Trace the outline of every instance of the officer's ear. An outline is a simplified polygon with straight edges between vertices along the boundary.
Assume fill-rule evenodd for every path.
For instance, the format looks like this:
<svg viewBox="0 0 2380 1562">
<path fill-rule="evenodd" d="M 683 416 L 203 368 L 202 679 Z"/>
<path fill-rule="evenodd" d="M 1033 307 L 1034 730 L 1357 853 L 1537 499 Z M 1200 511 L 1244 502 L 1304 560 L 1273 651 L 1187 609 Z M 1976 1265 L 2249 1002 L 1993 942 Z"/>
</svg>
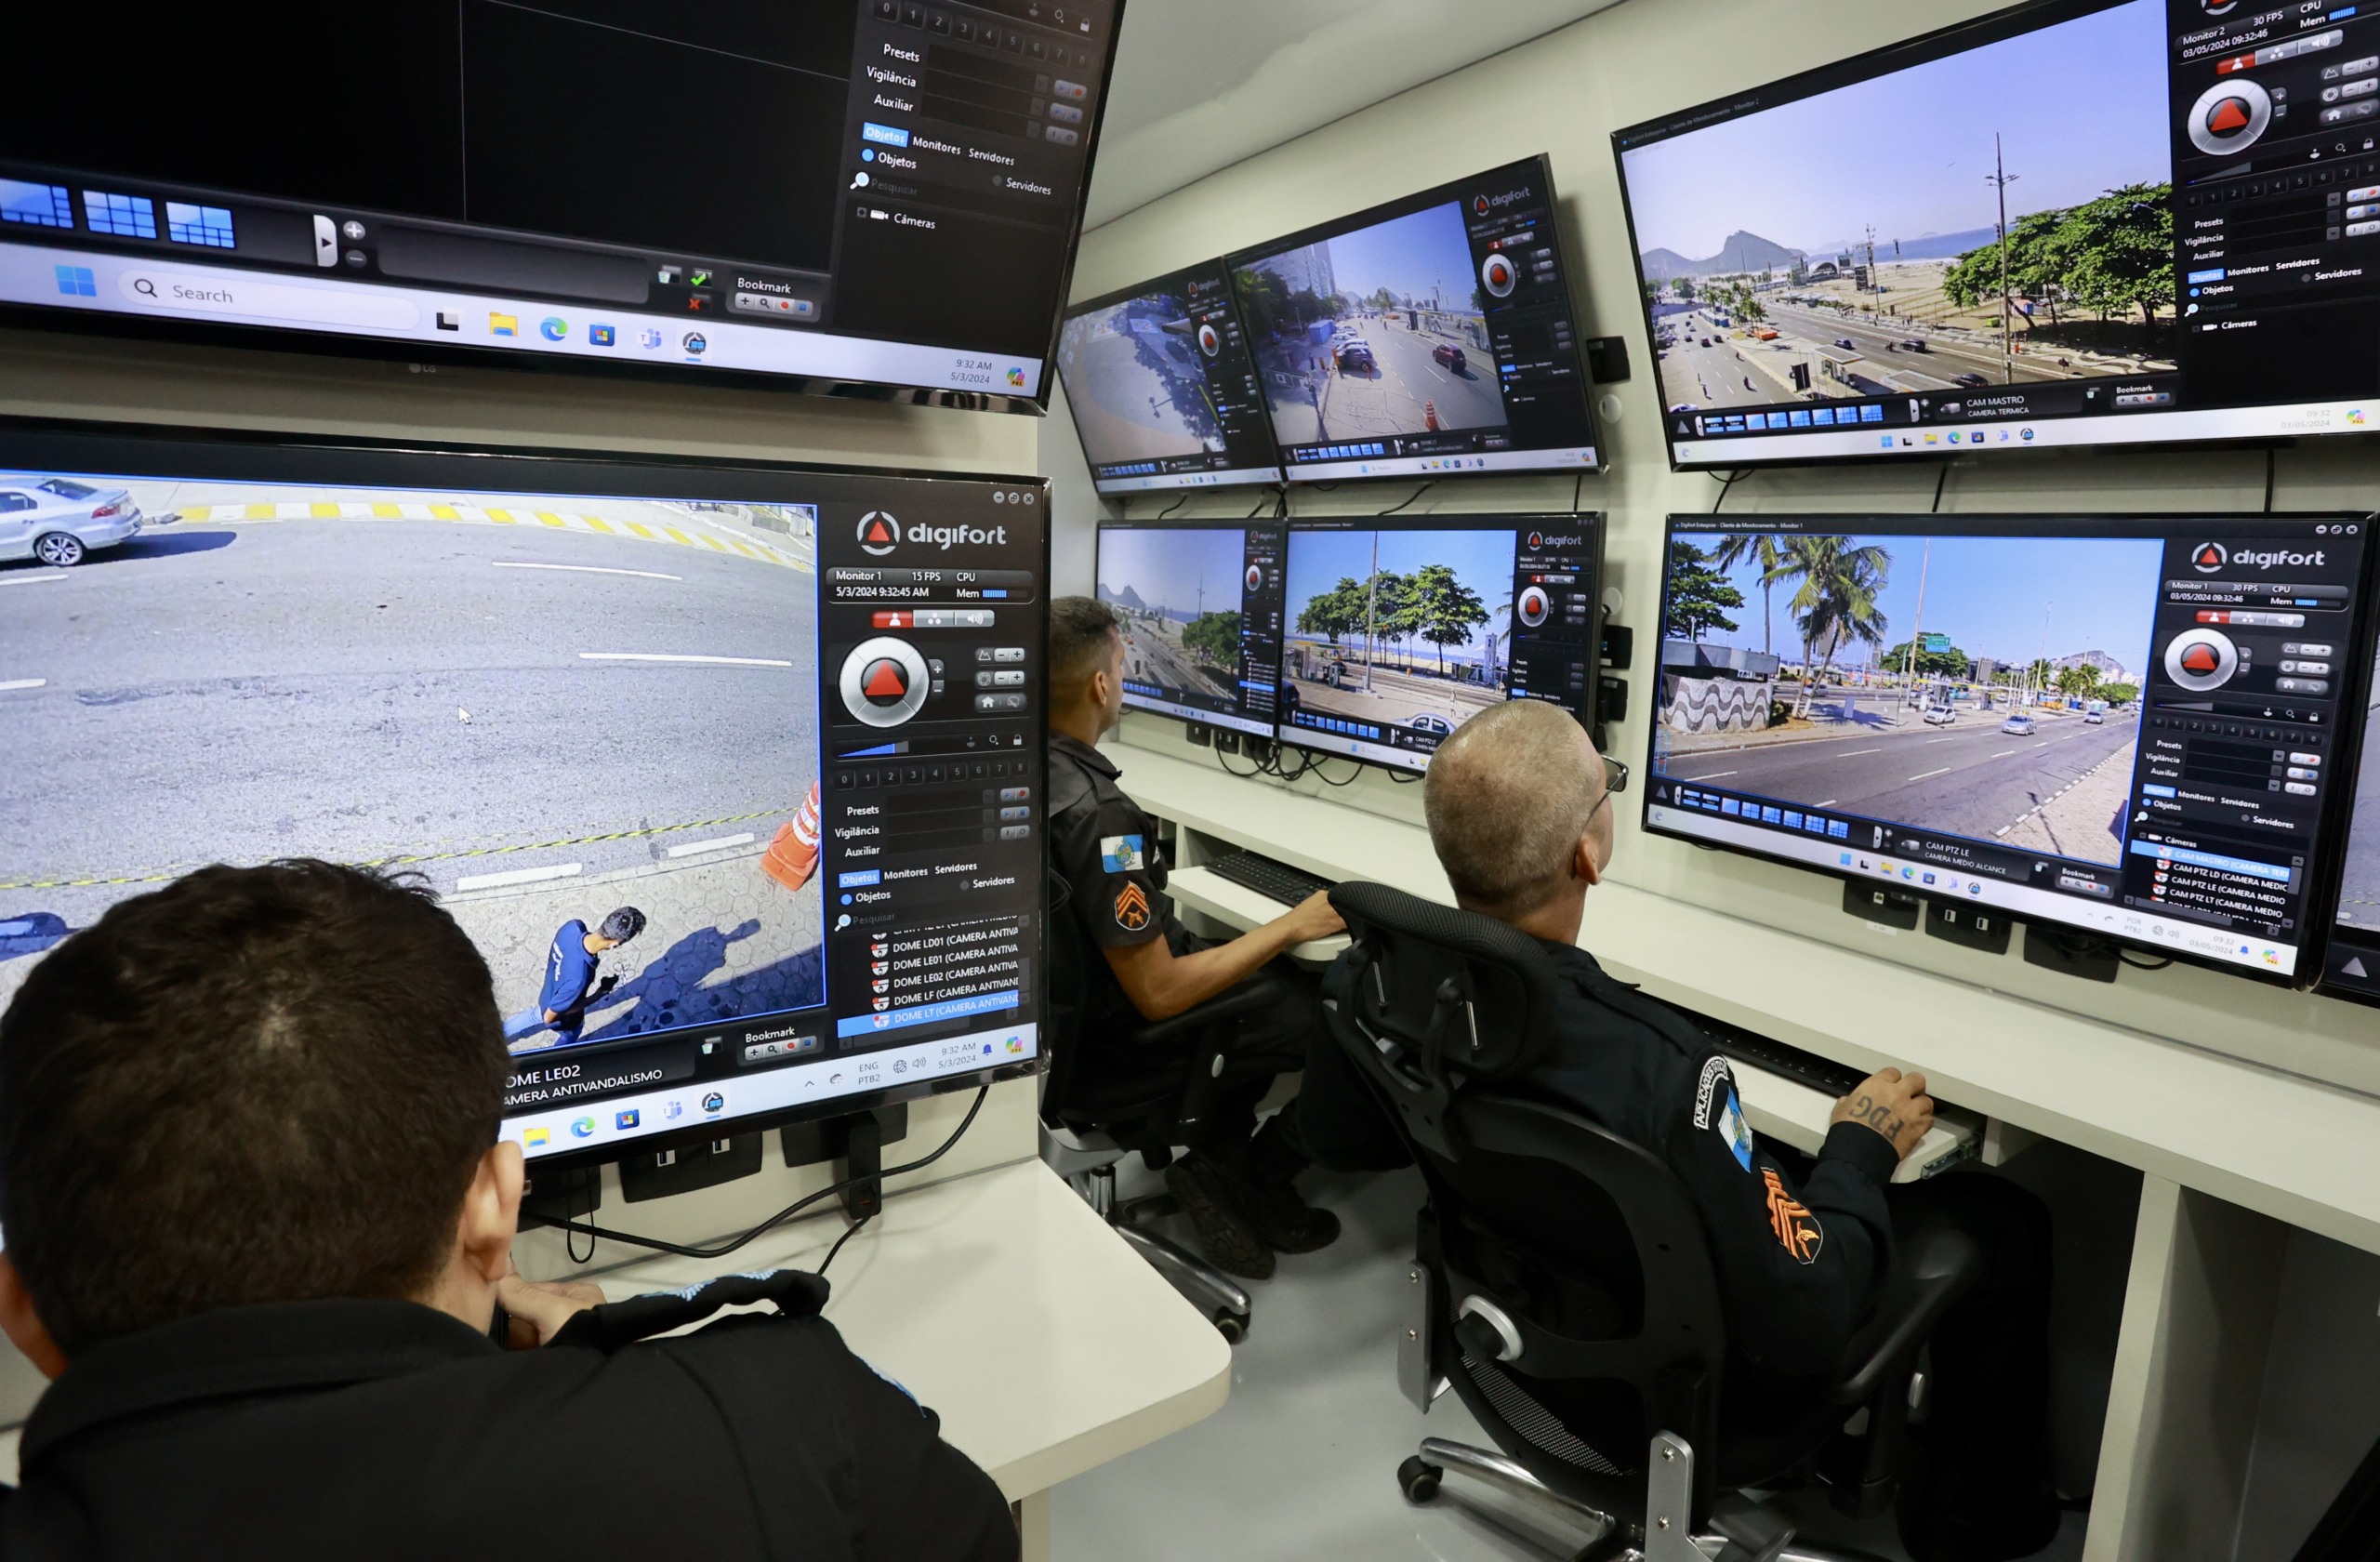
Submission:
<svg viewBox="0 0 2380 1562">
<path fill-rule="evenodd" d="M 1598 841 L 1593 832 L 1582 836 L 1575 842 L 1569 869 L 1571 877 L 1591 888 L 1599 884 L 1603 872 Z"/>
<path fill-rule="evenodd" d="M 498 1141 L 483 1154 L 466 1190 L 456 1226 L 456 1256 L 471 1273 L 491 1285 L 507 1273 L 525 1185 L 524 1165 L 520 1145 L 509 1141 Z"/>
<path fill-rule="evenodd" d="M 46 1379 L 56 1380 L 67 1369 L 67 1359 L 38 1316 L 29 1291 L 5 1252 L 0 1252 L 0 1330 Z"/>
</svg>

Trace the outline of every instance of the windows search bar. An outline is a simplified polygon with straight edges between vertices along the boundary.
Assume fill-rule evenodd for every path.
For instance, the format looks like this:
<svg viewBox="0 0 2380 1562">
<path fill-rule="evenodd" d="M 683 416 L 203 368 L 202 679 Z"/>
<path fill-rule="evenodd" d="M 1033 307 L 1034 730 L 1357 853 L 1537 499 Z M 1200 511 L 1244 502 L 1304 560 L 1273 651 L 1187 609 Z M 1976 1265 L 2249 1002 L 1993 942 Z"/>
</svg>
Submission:
<svg viewBox="0 0 2380 1562">
<path fill-rule="evenodd" d="M 294 286 L 206 274 L 140 269 L 121 271 L 115 284 L 120 296 L 137 307 L 156 311 L 301 324 L 409 329 L 418 324 L 421 311 L 412 300 L 378 292 Z"/>
</svg>

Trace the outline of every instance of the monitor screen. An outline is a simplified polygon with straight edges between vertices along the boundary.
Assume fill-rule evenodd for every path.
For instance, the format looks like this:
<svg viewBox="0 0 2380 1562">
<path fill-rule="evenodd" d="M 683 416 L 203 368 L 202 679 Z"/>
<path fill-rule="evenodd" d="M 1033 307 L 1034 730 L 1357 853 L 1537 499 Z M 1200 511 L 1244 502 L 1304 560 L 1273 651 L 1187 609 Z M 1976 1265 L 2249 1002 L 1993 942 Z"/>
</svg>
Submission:
<svg viewBox="0 0 2380 1562">
<path fill-rule="evenodd" d="M 1980 449 L 2254 439 L 2363 430 L 2380 389 L 2380 11 L 2315 5 L 2284 9 L 2199 0 L 2063 0 L 2012 9 L 1615 133 L 1614 140 L 1674 464 L 1720 469 L 1809 459 L 1903 459 Z M 2086 60 L 2088 89 L 2074 89 L 2075 62 Z"/>
<path fill-rule="evenodd" d="M 2335 914 L 2322 977 L 2324 991 L 2380 1002 L 2380 668 L 2376 668 L 2363 719 L 2360 764 L 2352 804 L 2352 817 L 2341 860 Z"/>
<path fill-rule="evenodd" d="M 2361 671 L 2345 655 L 2360 639 L 2366 523 L 2361 516 L 1844 516 L 1728 519 L 1673 515 L 1667 538 L 1660 672 L 1645 816 L 1648 829 L 2058 927 L 2277 980 L 2297 982 L 2323 931 L 2308 920 L 2347 790 L 2334 773 L 2360 713 Z"/>
<path fill-rule="evenodd" d="M 515 1066 L 502 1132 L 533 1157 L 616 1158 L 628 1145 L 970 1082 L 1036 1059 L 1045 494 L 1036 481 L 930 480 L 799 470 L 0 430 L 0 703 L 13 744 L 0 814 L 0 1003 L 49 948 L 115 903 L 205 864 L 311 855 L 418 873 L 487 958 Z M 63 829 L 52 803 L 69 794 L 89 801 Z"/>
<path fill-rule="evenodd" d="M 1467 471 L 1582 470 L 1599 467 L 1588 383 L 1555 219 L 1556 198 L 1545 159 L 1538 156 L 1306 230 L 1228 258 L 1284 467 L 1291 480 L 1307 481 Z"/>
<path fill-rule="evenodd" d="M 1220 528 L 1103 525 L 1098 532 L 1097 595 L 1121 614 L 1125 646 L 1124 701 L 1126 707 L 1270 738 L 1274 735 L 1281 651 L 1284 535 L 1280 523 L 1250 523 Z"/>
<path fill-rule="evenodd" d="M 1121 495 L 1154 489 L 1277 483 L 1281 474 L 1249 342 L 1239 321 L 1223 261 L 1217 260 L 1070 310 L 1061 329 L 1057 366 L 1098 492 Z"/>
<path fill-rule="evenodd" d="M 0 105 L 0 308 L 24 323 L 426 359 L 759 381 L 805 389 L 886 387 L 895 398 L 1026 410 L 1047 405 L 1047 364 L 1070 274 L 1121 1 L 847 0 L 662 8 L 569 0 L 533 7 L 491 0 L 407 0 L 359 8 L 274 2 L 217 27 L 134 26 L 94 7 L 20 8 L 6 29 L 12 59 L 103 62 L 103 83 L 66 68 L 21 72 Z"/>
<path fill-rule="evenodd" d="M 1363 517 L 1292 523 L 1289 531 L 1279 735 L 1282 741 L 1403 770 L 1423 771 L 1435 748 L 1471 715 L 1507 697 L 1554 700 L 1589 721 L 1599 665 L 1602 516 L 1587 514 Z"/>
</svg>

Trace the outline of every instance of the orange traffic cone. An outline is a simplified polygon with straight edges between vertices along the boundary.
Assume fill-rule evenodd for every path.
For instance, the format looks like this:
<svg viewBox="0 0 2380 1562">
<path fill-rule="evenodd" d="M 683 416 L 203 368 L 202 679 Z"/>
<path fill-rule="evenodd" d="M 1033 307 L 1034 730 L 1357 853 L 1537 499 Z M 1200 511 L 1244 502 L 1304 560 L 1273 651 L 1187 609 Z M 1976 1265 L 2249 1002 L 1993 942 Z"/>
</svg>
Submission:
<svg viewBox="0 0 2380 1562">
<path fill-rule="evenodd" d="M 819 854 L 820 826 L 820 789 L 814 780 L 795 820 L 779 826 L 764 855 L 762 867 L 767 875 L 790 891 L 801 891 L 815 871 Z"/>
<path fill-rule="evenodd" d="M 1425 402 L 1424 422 L 1426 430 L 1435 431 L 1441 429 L 1434 400 L 1429 400 Z"/>
</svg>

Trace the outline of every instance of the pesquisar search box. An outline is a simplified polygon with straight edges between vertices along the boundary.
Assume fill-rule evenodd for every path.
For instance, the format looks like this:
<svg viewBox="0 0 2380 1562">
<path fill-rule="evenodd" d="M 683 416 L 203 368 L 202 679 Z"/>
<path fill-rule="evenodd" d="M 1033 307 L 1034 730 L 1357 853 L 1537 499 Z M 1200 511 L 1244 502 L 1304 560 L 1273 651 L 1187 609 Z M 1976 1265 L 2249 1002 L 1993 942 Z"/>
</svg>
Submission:
<svg viewBox="0 0 2380 1562">
<path fill-rule="evenodd" d="M 257 282 L 225 276 L 151 269 L 127 270 L 117 275 L 117 291 L 126 300 L 144 309 L 280 323 L 409 329 L 418 325 L 421 312 L 411 299 L 377 293 Z"/>
</svg>

